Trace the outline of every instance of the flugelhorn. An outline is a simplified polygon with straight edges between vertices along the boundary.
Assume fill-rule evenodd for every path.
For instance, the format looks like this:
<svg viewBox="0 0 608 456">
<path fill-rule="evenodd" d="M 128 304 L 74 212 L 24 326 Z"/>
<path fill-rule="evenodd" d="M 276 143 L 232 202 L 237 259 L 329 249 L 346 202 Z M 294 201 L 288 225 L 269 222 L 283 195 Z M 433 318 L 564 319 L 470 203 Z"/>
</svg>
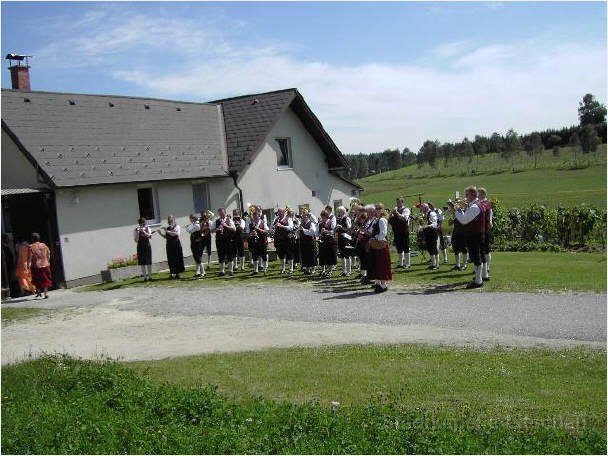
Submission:
<svg viewBox="0 0 608 456">
<path fill-rule="evenodd" d="M 468 206 L 468 201 L 464 198 L 457 198 L 453 200 L 449 198 L 447 202 L 448 206 L 453 206 L 455 210 L 466 210 Z"/>
</svg>

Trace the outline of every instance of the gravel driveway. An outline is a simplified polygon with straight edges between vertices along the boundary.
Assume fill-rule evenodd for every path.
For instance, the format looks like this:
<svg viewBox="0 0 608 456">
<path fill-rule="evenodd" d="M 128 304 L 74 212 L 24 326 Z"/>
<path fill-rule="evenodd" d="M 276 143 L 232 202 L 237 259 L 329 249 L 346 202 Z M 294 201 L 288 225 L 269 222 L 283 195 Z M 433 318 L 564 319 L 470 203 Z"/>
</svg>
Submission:
<svg viewBox="0 0 608 456">
<path fill-rule="evenodd" d="M 301 287 L 256 287 L 238 286 L 222 288 L 175 288 L 161 287 L 129 288 L 100 292 L 54 291 L 49 300 L 20 299 L 3 302 L 2 307 L 37 307 L 55 309 L 50 314 L 12 323 L 2 328 L 2 364 L 14 362 L 31 355 L 58 352 L 89 358 L 105 355 L 125 360 L 153 359 L 205 353 L 242 351 L 276 347 L 361 343 L 421 343 L 481 347 L 504 346 L 557 348 L 582 345 L 594 348 L 606 348 L 606 294 L 581 294 L 452 292 L 428 294 L 423 291 L 393 290 L 380 295 L 365 291 L 342 291 Z"/>
</svg>

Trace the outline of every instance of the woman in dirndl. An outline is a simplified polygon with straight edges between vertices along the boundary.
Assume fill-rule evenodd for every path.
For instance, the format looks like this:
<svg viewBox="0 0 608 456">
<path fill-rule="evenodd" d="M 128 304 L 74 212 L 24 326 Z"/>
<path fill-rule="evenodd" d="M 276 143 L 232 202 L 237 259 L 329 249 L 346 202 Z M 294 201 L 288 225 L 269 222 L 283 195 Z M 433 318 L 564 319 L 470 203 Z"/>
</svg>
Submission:
<svg viewBox="0 0 608 456">
<path fill-rule="evenodd" d="M 168 227 L 160 231 L 159 234 L 166 239 L 166 249 L 167 259 L 170 271 L 169 279 L 180 279 L 179 274 L 185 271 L 182 246 L 179 237 L 181 230 L 179 225 L 177 224 L 173 215 L 168 215 Z"/>
<path fill-rule="evenodd" d="M 53 285 L 50 267 L 50 251 L 47 245 L 40 241 L 40 235 L 37 233 L 32 233 L 31 238 L 32 242 L 29 247 L 28 261 L 32 275 L 32 280 L 36 290 L 36 297 L 42 297 L 42 293 L 44 293 L 44 298 L 48 299 L 48 289 Z"/>
<path fill-rule="evenodd" d="M 389 244 L 387 239 L 388 227 L 388 217 L 386 212 L 382 203 L 375 204 L 376 214 L 376 222 L 373 227 L 372 232 L 372 240 L 381 241 L 385 244 L 383 248 L 373 248 L 374 265 L 372 279 L 377 280 L 374 289 L 374 293 L 381 293 L 387 291 L 387 281 L 392 280 L 392 275 Z"/>
<path fill-rule="evenodd" d="M 22 295 L 33 293 L 37 289 L 32 282 L 32 274 L 28 259 L 29 257 L 29 243 L 24 240 L 18 244 L 17 253 L 17 261 L 15 273 L 17 278 L 20 290 Z"/>
<path fill-rule="evenodd" d="M 137 244 L 137 254 L 138 264 L 140 265 L 142 273 L 143 281 L 152 281 L 151 273 L 152 267 L 152 253 L 150 241 L 152 234 L 150 227 L 147 224 L 145 218 L 142 217 L 138 219 L 138 225 L 134 231 L 134 240 Z"/>
</svg>

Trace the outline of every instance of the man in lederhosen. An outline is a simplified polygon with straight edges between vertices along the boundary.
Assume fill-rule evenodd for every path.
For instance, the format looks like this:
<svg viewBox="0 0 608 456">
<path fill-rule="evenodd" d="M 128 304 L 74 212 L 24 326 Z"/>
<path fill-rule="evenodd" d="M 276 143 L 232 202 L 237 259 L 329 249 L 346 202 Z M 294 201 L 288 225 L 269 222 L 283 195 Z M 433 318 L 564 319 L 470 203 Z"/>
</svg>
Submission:
<svg viewBox="0 0 608 456">
<path fill-rule="evenodd" d="M 260 266 L 265 273 L 266 271 L 266 264 L 265 266 L 267 251 L 267 238 L 269 231 L 268 225 L 262 217 L 261 212 L 255 211 L 246 228 L 246 232 L 248 235 L 248 246 L 254 265 L 253 274 L 258 274 Z"/>
<path fill-rule="evenodd" d="M 202 259 L 203 253 L 203 244 L 202 239 L 201 226 L 197 218 L 194 214 L 190 214 L 190 224 L 185 227 L 190 236 L 190 245 L 193 258 L 196 265 L 196 271 L 194 277 L 197 278 L 201 278 L 205 276 L 204 264 Z"/>
<path fill-rule="evenodd" d="M 216 247 L 218 255 L 218 259 L 220 266 L 219 276 L 225 276 L 225 268 L 226 264 L 230 263 L 230 275 L 234 275 L 234 263 L 232 262 L 234 254 L 233 249 L 233 238 L 236 228 L 231 218 L 227 216 L 225 208 L 218 208 L 218 216 L 212 226 L 212 230 L 216 235 Z"/>
<path fill-rule="evenodd" d="M 437 216 L 436 212 L 432 211 L 427 203 L 423 203 L 421 206 L 421 211 L 427 223 L 423 228 L 423 232 L 427 250 L 431 258 L 431 264 L 427 269 L 435 270 L 439 269 L 438 262 L 438 255 L 437 242 L 438 238 L 437 227 Z"/>
<path fill-rule="evenodd" d="M 487 192 L 485 188 L 481 187 L 478 190 L 478 196 L 480 204 L 484 205 L 485 223 L 485 231 L 481 248 L 482 262 L 482 278 L 485 282 L 490 280 L 489 272 L 490 274 L 491 252 L 491 231 L 493 224 L 493 210 L 491 202 L 487 200 Z"/>
<path fill-rule="evenodd" d="M 234 255 L 235 269 L 238 270 L 239 268 L 239 259 L 240 261 L 240 267 L 241 271 L 244 271 L 245 260 L 244 247 L 244 235 L 246 224 L 241 215 L 239 210 L 234 209 L 232 218 L 235 225 L 234 246 Z"/>
<path fill-rule="evenodd" d="M 483 285 L 482 277 L 481 246 L 485 230 L 485 215 L 484 206 L 478 202 L 477 195 L 477 190 L 475 186 L 470 186 L 465 189 L 465 196 L 469 205 L 464 212 L 460 209 L 455 211 L 455 218 L 465 226 L 466 240 L 467 248 L 470 257 L 475 266 L 475 273 L 474 280 L 466 286 L 469 288 L 477 288 Z M 453 203 L 451 207 L 453 210 Z"/>
<path fill-rule="evenodd" d="M 301 214 L 301 220 L 299 237 L 301 250 L 301 262 L 303 273 L 307 275 L 314 274 L 317 261 L 317 252 L 315 238 L 316 238 L 317 228 L 316 224 L 312 221 L 309 213 L 307 210 L 303 210 Z"/>
<path fill-rule="evenodd" d="M 288 212 L 283 208 L 279 208 L 273 224 L 274 230 L 274 244 L 277 255 L 281 262 L 281 268 L 280 273 L 283 274 L 286 272 L 286 264 L 288 260 L 290 263 L 290 273 L 293 273 L 293 263 L 292 240 L 289 235 L 293 230 L 293 220 L 288 216 Z"/>
<path fill-rule="evenodd" d="M 351 218 L 347 215 L 346 208 L 342 206 L 337 208 L 336 227 L 335 233 L 336 232 L 338 244 L 338 255 L 342 261 L 342 276 L 349 276 L 352 272 L 352 255 L 354 250 L 351 242 L 352 238 L 351 234 L 352 226 Z"/>
<path fill-rule="evenodd" d="M 410 209 L 404 206 L 404 198 L 399 196 L 396 200 L 396 206 L 393 210 L 388 220 L 393 231 L 394 243 L 399 256 L 399 263 L 398 268 L 402 268 L 411 269 L 411 258 L 409 246 L 409 220 L 411 213 Z M 407 262 L 404 261 L 407 256 Z"/>
</svg>

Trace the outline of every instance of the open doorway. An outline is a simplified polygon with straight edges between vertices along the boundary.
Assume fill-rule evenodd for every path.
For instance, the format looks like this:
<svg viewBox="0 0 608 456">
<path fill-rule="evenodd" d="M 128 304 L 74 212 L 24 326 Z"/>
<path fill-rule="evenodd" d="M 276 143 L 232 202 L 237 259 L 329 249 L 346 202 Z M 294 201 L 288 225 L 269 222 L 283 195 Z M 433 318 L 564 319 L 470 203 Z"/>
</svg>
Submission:
<svg viewBox="0 0 608 456">
<path fill-rule="evenodd" d="M 64 286 L 64 281 L 63 265 L 57 226 L 57 221 L 54 197 L 53 193 L 47 192 L 38 192 L 34 193 L 2 194 L 2 234 L 6 233 L 9 237 L 13 251 L 16 251 L 15 246 L 23 240 L 30 242 L 31 234 L 35 232 L 39 233 L 42 241 L 48 246 L 51 252 L 51 270 L 53 278 L 54 288 Z"/>
</svg>

